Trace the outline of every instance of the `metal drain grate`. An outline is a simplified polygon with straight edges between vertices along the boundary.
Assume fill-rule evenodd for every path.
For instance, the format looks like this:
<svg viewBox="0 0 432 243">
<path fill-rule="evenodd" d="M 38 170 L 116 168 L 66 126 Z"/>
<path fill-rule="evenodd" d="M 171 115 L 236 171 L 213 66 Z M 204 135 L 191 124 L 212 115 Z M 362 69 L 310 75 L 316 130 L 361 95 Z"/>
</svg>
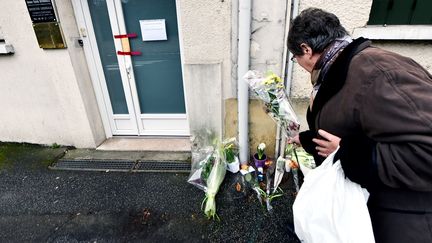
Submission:
<svg viewBox="0 0 432 243">
<path fill-rule="evenodd" d="M 185 172 L 189 173 L 191 168 L 190 162 L 184 161 L 139 161 L 137 162 L 129 160 L 92 160 L 88 159 L 78 160 L 60 160 L 50 168 L 57 170 L 67 170 L 90 171 L 105 171 L 134 172 Z"/>
<path fill-rule="evenodd" d="M 113 171 L 131 171 L 134 167 L 136 161 L 124 160 L 59 160 L 51 169 L 66 170 L 81 170 L 100 171 L 104 171 L 108 170 Z"/>
<path fill-rule="evenodd" d="M 186 161 L 139 161 L 136 167 L 136 171 L 155 172 L 190 172 L 191 168 L 191 163 Z"/>
</svg>

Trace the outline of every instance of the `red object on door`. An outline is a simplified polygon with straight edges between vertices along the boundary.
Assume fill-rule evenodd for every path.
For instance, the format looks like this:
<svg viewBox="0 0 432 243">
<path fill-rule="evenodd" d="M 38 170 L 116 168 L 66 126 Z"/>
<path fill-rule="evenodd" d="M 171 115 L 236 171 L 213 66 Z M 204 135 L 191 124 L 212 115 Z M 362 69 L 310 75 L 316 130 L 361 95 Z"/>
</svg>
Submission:
<svg viewBox="0 0 432 243">
<path fill-rule="evenodd" d="M 122 49 L 128 51 L 117 51 L 117 54 L 120 55 L 125 55 L 134 56 L 141 55 L 141 52 L 139 51 L 130 51 L 129 38 L 134 38 L 138 36 L 136 33 L 128 33 L 130 34 L 126 34 L 114 35 L 114 38 L 119 39 L 126 39 L 127 37 L 127 40 L 121 40 L 122 44 Z"/>
<path fill-rule="evenodd" d="M 118 51 L 117 54 L 120 55 L 126 55 L 135 56 L 143 54 L 139 51 L 135 51 L 127 52 Z"/>
<path fill-rule="evenodd" d="M 138 36 L 136 33 L 129 33 L 131 34 L 126 34 L 114 35 L 114 38 L 134 38 Z"/>
</svg>

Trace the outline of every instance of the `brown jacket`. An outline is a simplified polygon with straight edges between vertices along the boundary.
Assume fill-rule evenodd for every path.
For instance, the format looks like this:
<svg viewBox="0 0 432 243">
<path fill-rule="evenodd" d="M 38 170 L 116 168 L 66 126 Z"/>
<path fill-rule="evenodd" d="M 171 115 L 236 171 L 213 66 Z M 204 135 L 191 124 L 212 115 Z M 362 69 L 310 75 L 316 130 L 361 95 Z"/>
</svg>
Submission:
<svg viewBox="0 0 432 243">
<path fill-rule="evenodd" d="M 384 184 L 393 188 L 403 188 L 416 191 L 432 191 L 432 76 L 423 68 L 412 59 L 374 47 L 370 47 L 370 42 L 363 39 L 354 41 L 353 45 L 349 45 L 346 50 L 352 54 L 341 55 L 338 66 L 332 67 L 330 72 L 337 75 L 327 75 L 314 101 L 313 110 L 308 115 L 309 126 L 314 130 L 323 129 L 342 138 L 355 133 L 362 133 L 376 142 L 376 159 L 379 177 Z"/>
<path fill-rule="evenodd" d="M 300 139 L 308 152 L 315 152 L 314 156 L 319 163 L 320 159 L 311 140 L 319 128 L 323 129 L 342 138 L 339 153 L 347 157 L 340 156 L 342 166 L 346 174 L 356 172 L 355 179 L 370 189 L 368 205 L 376 243 L 411 242 L 432 242 L 432 229 L 430 225 L 432 221 L 432 76 L 412 59 L 370 46 L 370 42 L 360 37 L 345 48 L 332 65 L 322 83 L 314 101 L 312 111 L 308 110 L 308 123 L 311 131 L 300 134 Z M 358 139 L 350 139 L 353 137 L 366 138 L 371 144 L 359 142 L 363 146 L 357 146 Z M 354 149 L 346 144 L 354 145 Z M 365 181 L 358 179 L 365 177 Z M 367 181 L 374 181 L 370 185 Z"/>
</svg>

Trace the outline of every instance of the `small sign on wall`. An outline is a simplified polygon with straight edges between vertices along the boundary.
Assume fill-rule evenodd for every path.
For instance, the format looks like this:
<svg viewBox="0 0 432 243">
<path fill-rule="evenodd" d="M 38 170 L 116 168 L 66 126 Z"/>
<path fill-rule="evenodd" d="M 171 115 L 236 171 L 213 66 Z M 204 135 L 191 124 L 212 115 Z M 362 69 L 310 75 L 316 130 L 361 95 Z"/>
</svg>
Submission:
<svg viewBox="0 0 432 243">
<path fill-rule="evenodd" d="M 167 40 L 166 27 L 165 23 L 165 19 L 155 19 L 151 20 L 139 20 L 142 34 L 143 41 L 156 41 Z"/>
<path fill-rule="evenodd" d="M 33 24 L 33 28 L 38 42 L 39 47 L 45 49 L 61 49 L 66 48 L 66 45 L 60 23 L 56 16 L 55 6 L 51 0 L 25 0 L 29 14 Z"/>
<path fill-rule="evenodd" d="M 26 0 L 26 4 L 32 21 L 34 23 L 51 22 L 55 22 L 57 21 L 53 5 L 51 1 L 52 0 Z"/>
</svg>

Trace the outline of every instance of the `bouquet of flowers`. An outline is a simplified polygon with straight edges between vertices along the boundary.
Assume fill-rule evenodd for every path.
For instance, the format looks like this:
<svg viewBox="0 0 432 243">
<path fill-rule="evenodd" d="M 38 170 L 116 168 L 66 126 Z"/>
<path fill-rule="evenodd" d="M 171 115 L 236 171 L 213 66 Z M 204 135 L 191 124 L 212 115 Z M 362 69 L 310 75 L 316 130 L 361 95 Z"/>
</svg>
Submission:
<svg viewBox="0 0 432 243">
<path fill-rule="evenodd" d="M 226 172 L 226 166 L 224 161 L 222 160 L 221 155 L 219 150 L 217 150 L 215 156 L 214 163 L 208 176 L 207 181 L 207 188 L 205 192 L 205 197 L 202 203 L 203 206 L 205 203 L 204 212 L 208 219 L 212 219 L 216 218 L 219 219 L 216 213 L 216 206 L 215 197 L 218 191 L 220 186 L 224 179 Z"/>
<path fill-rule="evenodd" d="M 231 155 L 231 151 L 235 157 L 235 151 L 234 147 L 236 143 L 234 139 L 229 139 L 222 142 L 214 142 L 214 145 L 202 148 L 192 154 L 192 162 L 191 173 L 187 181 L 205 192 L 205 197 L 202 203 L 202 208 L 208 219 L 220 219 L 216 213 L 216 206 L 215 197 L 223 180 L 224 180 L 226 172 L 227 161 L 226 157 Z M 227 148 L 231 148 L 228 151 Z"/>
<path fill-rule="evenodd" d="M 260 72 L 254 70 L 250 70 L 244 75 L 244 79 L 246 80 L 249 86 L 258 98 L 264 101 L 269 115 L 277 122 L 281 125 L 282 129 L 286 136 L 293 137 L 298 134 L 300 128 L 300 124 L 296 115 L 291 105 L 285 92 L 285 88 L 283 82 L 280 77 L 269 71 L 265 76 Z"/>
</svg>

